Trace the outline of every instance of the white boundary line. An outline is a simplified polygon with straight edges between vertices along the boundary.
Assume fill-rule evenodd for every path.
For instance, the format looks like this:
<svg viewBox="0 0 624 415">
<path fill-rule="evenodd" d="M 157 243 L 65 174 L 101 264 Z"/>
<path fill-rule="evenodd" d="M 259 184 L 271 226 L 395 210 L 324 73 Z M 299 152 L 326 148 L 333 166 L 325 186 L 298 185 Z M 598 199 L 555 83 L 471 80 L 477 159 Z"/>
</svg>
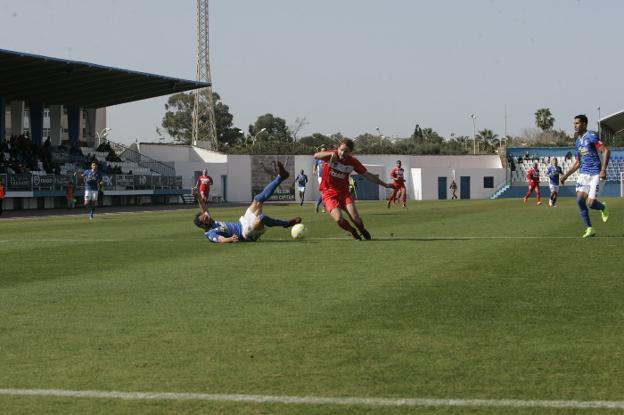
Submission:
<svg viewBox="0 0 624 415">
<path fill-rule="evenodd" d="M 92 391 L 82 391 L 51 389 L 0 389 L 0 396 L 19 396 L 85 398 L 127 400 L 155 400 L 188 401 L 239 402 L 317 405 L 367 406 L 378 407 L 468 407 L 557 408 L 586 409 L 624 409 L 624 401 L 589 401 L 567 400 L 526 400 L 504 399 L 497 400 L 479 399 L 398 399 L 347 397 L 282 396 L 260 395 L 230 394 L 182 393 L 148 392 Z"/>
</svg>

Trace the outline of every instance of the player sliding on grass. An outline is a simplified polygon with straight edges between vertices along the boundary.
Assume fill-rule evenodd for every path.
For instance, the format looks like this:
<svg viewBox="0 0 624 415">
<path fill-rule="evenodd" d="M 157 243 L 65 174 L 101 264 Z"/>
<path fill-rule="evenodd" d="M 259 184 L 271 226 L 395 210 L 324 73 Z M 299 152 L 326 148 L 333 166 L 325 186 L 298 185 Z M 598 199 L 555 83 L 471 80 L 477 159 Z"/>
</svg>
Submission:
<svg viewBox="0 0 624 415">
<path fill-rule="evenodd" d="M 323 197 L 323 202 L 327 211 L 339 227 L 349 232 L 354 239 L 359 240 L 363 237 L 367 240 L 371 240 L 371 235 L 365 228 L 363 222 L 349 193 L 349 177 L 352 171 L 362 175 L 372 182 L 387 188 L 392 186 L 382 181 L 376 176 L 368 172 L 364 166 L 355 158 L 351 156 L 354 145 L 353 141 L 349 139 L 342 139 L 337 149 L 317 152 L 313 157 L 317 160 L 324 160 L 321 185 L 320 189 Z M 342 216 L 342 210 L 346 211 L 357 230 Z"/>
<path fill-rule="evenodd" d="M 584 238 L 592 237 L 596 234 L 590 221 L 588 207 L 596 210 L 600 210 L 603 222 L 607 222 L 609 214 L 607 205 L 597 200 L 600 180 L 606 180 L 606 171 L 609 161 L 609 150 L 602 142 L 595 132 L 587 130 L 588 118 L 584 115 L 577 115 L 574 119 L 574 129 L 578 137 L 575 144 L 577 151 L 577 157 L 575 162 L 571 167 L 561 178 L 561 185 L 563 185 L 566 179 L 580 167 L 576 185 L 577 203 L 579 207 L 580 215 L 587 228 L 585 232 L 582 236 Z M 604 157 L 604 165 L 602 164 L 599 151 L 603 153 Z"/>
<path fill-rule="evenodd" d="M 243 241 L 257 241 L 266 230 L 266 227 L 280 226 L 286 228 L 301 222 L 301 218 L 297 217 L 286 221 L 272 218 L 262 213 L 263 204 L 274 192 L 281 182 L 289 177 L 289 173 L 285 169 L 282 163 L 277 161 L 278 175 L 272 182 L 267 185 L 261 193 L 257 194 L 244 215 L 240 218 L 238 222 L 229 222 L 217 221 L 212 218 L 203 199 L 197 195 L 197 189 L 194 190 L 194 194 L 198 203 L 201 211 L 195 215 L 194 224 L 204 230 L 204 234 L 211 242 L 218 243 L 233 243 Z"/>
</svg>

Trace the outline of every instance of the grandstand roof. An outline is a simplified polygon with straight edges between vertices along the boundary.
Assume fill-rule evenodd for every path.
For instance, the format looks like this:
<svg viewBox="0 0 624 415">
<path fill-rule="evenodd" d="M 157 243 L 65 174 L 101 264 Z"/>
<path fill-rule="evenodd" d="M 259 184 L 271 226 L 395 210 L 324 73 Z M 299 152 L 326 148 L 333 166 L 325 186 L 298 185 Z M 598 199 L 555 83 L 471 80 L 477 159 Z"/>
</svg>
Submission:
<svg viewBox="0 0 624 415">
<path fill-rule="evenodd" d="M 87 63 L 0 49 L 0 95 L 7 100 L 22 100 L 30 102 L 41 102 L 47 104 L 58 104 L 91 108 L 105 107 L 209 86 L 209 83 L 193 81 Z"/>
<path fill-rule="evenodd" d="M 608 129 L 613 133 L 616 133 L 620 131 L 624 130 L 624 111 L 621 111 L 605 117 L 600 120 L 600 124 Z"/>
</svg>

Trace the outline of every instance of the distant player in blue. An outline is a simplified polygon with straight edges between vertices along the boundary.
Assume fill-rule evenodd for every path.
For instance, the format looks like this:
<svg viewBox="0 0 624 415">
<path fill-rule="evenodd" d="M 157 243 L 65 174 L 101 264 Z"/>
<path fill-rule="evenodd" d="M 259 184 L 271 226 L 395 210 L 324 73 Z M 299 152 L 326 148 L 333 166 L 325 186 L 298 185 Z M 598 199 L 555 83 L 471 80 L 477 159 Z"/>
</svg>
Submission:
<svg viewBox="0 0 624 415">
<path fill-rule="evenodd" d="M 551 164 L 547 169 L 547 174 L 549 178 L 550 195 L 549 206 L 556 207 L 556 203 L 559 189 L 560 181 L 560 177 L 563 173 L 562 168 L 558 164 L 558 159 L 553 156 Z"/>
<path fill-rule="evenodd" d="M 266 227 L 273 227 L 278 226 L 286 228 L 301 222 L 301 218 L 297 217 L 287 221 L 272 218 L 262 213 L 263 204 L 274 192 L 281 182 L 289 177 L 289 173 L 285 169 L 282 163 L 277 161 L 278 175 L 272 182 L 267 185 L 261 193 L 257 194 L 243 216 L 241 216 L 238 222 L 232 222 L 216 221 L 210 214 L 203 199 L 197 195 L 197 191 L 194 192 L 200 208 L 200 212 L 195 215 L 194 224 L 203 230 L 205 235 L 209 241 L 216 243 L 234 243 L 244 241 L 257 241 L 266 230 Z"/>
<path fill-rule="evenodd" d="M 314 166 L 313 168 L 313 172 L 317 177 L 318 182 L 320 187 L 322 180 L 323 169 L 325 162 L 324 160 L 315 160 Z M 315 205 L 315 210 L 317 214 L 319 212 L 319 208 L 322 203 L 322 194 L 319 189 L 319 195 L 317 198 Z M 327 147 L 323 145 L 319 147 L 319 151 L 326 151 Z M 324 208 L 322 212 L 325 212 Z"/>
<path fill-rule="evenodd" d="M 300 206 L 302 206 L 304 199 L 305 192 L 308 179 L 307 175 L 305 175 L 304 170 L 301 170 L 299 175 L 296 177 L 295 181 L 297 184 L 300 200 Z"/>
<path fill-rule="evenodd" d="M 100 185 L 102 185 L 102 176 L 98 170 L 98 165 L 95 161 L 91 163 L 91 169 L 83 170 L 85 171 L 79 175 L 84 179 L 85 188 L 84 197 L 84 206 L 89 207 L 89 220 L 93 220 L 95 208 L 98 200 L 98 190 Z M 74 176 L 76 176 L 78 172 L 74 172 Z"/>
<path fill-rule="evenodd" d="M 594 236 L 596 234 L 591 224 L 588 208 L 600 210 L 603 222 L 607 222 L 609 215 L 607 205 L 597 200 L 600 180 L 606 180 L 606 171 L 609 161 L 609 150 L 602 142 L 595 132 L 587 130 L 588 118 L 584 115 L 577 115 L 574 120 L 574 127 L 577 138 L 575 145 L 577 152 L 577 157 L 575 162 L 572 166 L 561 178 L 561 184 L 563 185 L 566 179 L 573 173 L 580 168 L 576 186 L 577 200 L 581 217 L 586 226 L 586 230 L 582 237 L 586 238 Z M 599 152 L 602 152 L 604 156 L 604 165 L 601 161 Z"/>
</svg>

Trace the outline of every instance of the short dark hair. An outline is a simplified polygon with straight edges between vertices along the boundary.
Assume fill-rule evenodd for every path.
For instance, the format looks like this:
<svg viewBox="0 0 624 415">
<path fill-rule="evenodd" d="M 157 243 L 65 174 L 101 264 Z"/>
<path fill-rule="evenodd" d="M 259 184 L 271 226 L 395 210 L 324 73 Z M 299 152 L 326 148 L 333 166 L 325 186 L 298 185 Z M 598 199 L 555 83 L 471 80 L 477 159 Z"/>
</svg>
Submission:
<svg viewBox="0 0 624 415">
<path fill-rule="evenodd" d="M 203 214 L 200 212 L 196 214 L 194 218 L 194 224 L 198 227 L 207 231 L 208 225 L 204 223 L 200 220 L 200 216 Z"/>
<path fill-rule="evenodd" d="M 582 114 L 574 116 L 574 119 L 579 119 L 582 123 L 587 124 L 588 124 L 588 119 L 586 115 Z"/>
<path fill-rule="evenodd" d="M 354 141 L 348 138 L 343 138 L 339 140 L 339 145 L 345 144 L 352 152 L 354 148 Z"/>
</svg>

